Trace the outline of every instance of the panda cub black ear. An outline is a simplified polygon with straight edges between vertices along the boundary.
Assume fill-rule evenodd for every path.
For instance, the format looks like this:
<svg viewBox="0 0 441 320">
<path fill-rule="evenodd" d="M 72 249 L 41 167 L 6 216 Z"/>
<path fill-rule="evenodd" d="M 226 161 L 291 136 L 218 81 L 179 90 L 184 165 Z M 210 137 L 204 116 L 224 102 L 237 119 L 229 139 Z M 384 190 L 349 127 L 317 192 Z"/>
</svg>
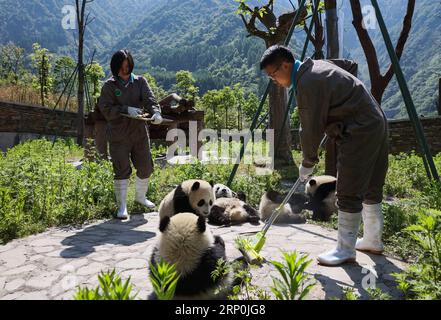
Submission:
<svg viewBox="0 0 441 320">
<path fill-rule="evenodd" d="M 206 230 L 206 221 L 205 217 L 201 216 L 198 217 L 197 226 L 200 233 L 204 233 Z"/>
<path fill-rule="evenodd" d="M 242 191 L 238 191 L 236 195 L 236 197 L 240 200 L 244 202 L 246 202 L 246 194 Z"/>
<path fill-rule="evenodd" d="M 309 182 L 309 183 L 311 186 L 315 186 L 317 183 L 315 179 L 311 179 Z"/>
<path fill-rule="evenodd" d="M 165 232 L 170 222 L 170 217 L 167 216 L 163 218 L 160 222 L 160 224 L 159 229 L 161 233 Z"/>
<path fill-rule="evenodd" d="M 198 190 L 200 187 L 200 182 L 195 182 L 192 187 L 191 190 L 194 191 Z"/>
<path fill-rule="evenodd" d="M 212 180 L 210 180 L 209 183 L 213 188 L 214 186 L 214 181 Z"/>
</svg>

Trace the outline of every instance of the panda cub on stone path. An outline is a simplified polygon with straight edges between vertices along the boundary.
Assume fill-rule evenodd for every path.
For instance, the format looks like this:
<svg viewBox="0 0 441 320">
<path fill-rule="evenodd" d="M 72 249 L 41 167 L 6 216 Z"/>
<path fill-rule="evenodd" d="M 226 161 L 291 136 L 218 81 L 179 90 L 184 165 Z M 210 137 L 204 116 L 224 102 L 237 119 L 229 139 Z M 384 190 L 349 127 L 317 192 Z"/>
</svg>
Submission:
<svg viewBox="0 0 441 320">
<path fill-rule="evenodd" d="M 325 176 L 320 176 L 312 177 L 308 182 L 305 187 L 305 192 L 308 197 L 308 201 L 304 208 L 313 211 L 312 219 L 318 221 L 329 221 L 333 213 L 337 212 L 338 210 L 336 203 L 336 187 L 337 179 L 332 176 L 323 175 Z"/>
<path fill-rule="evenodd" d="M 329 221 L 333 213 L 337 211 L 336 202 L 336 178 L 331 176 L 315 176 L 308 181 L 305 187 L 305 195 L 296 192 L 291 198 L 288 204 L 285 205 L 276 221 L 278 223 L 302 223 L 306 222 L 306 218 L 301 214 L 302 210 L 307 209 L 313 211 L 312 219 L 316 221 Z M 282 203 L 286 195 L 283 195 L 275 191 L 269 191 L 262 196 L 259 208 L 262 220 L 267 220 L 275 209 Z"/>
<path fill-rule="evenodd" d="M 174 298 L 178 300 L 184 299 L 187 300 L 226 299 L 235 283 L 233 275 L 230 271 L 226 275 L 213 279 L 211 274 L 216 268 L 217 263 L 220 258 L 226 261 L 225 243 L 222 238 L 218 236 L 214 236 L 206 224 L 206 220 L 203 216 L 199 216 L 192 213 L 181 213 L 171 217 L 165 216 L 160 223 L 160 233 L 158 244 L 154 249 L 151 258 L 152 265 L 155 266 L 162 260 L 170 264 L 174 264 L 180 277 L 178 280 Z M 149 298 L 156 299 L 154 294 Z M 220 287 L 222 292 L 216 292 Z"/>
<path fill-rule="evenodd" d="M 160 204 L 159 209 L 159 215 L 161 220 L 165 217 L 171 217 L 179 213 L 188 212 L 200 215 L 206 218 L 209 214 L 215 200 L 212 183 L 202 180 L 188 180 L 183 182 L 165 197 Z"/>
<path fill-rule="evenodd" d="M 284 223 L 301 224 L 306 222 L 306 217 L 302 214 L 302 210 L 305 209 L 305 205 L 309 199 L 305 195 L 298 193 L 294 193 L 288 203 L 282 208 L 280 213 L 274 223 Z M 261 198 L 259 209 L 260 217 L 262 221 L 267 221 L 283 201 L 287 194 L 282 194 L 276 191 L 271 190 L 265 193 Z"/>
<path fill-rule="evenodd" d="M 246 198 L 245 194 L 241 192 L 236 194 L 229 188 L 226 186 L 221 184 L 217 184 L 213 187 L 216 199 L 210 211 L 208 218 L 209 223 L 215 225 L 227 225 L 246 223 L 246 222 L 253 223 L 258 223 L 260 219 L 259 214 L 256 210 L 246 203 Z"/>
</svg>

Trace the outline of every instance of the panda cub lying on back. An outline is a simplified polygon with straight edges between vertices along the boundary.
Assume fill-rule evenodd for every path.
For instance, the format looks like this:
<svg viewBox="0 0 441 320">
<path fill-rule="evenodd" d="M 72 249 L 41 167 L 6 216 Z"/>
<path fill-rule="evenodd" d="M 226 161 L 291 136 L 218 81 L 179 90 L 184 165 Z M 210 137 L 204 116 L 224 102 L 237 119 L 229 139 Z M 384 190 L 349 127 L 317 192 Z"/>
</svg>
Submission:
<svg viewBox="0 0 441 320">
<path fill-rule="evenodd" d="M 257 211 L 246 203 L 246 197 L 244 193 L 235 194 L 231 189 L 224 185 L 220 184 L 217 184 L 213 187 L 216 198 L 208 216 L 208 220 L 210 224 L 219 225 L 227 225 L 238 224 L 247 222 L 252 223 L 258 223 L 260 219 Z"/>
<path fill-rule="evenodd" d="M 160 220 L 167 216 L 170 217 L 179 213 L 188 212 L 200 215 L 206 218 L 209 214 L 214 202 L 215 198 L 212 184 L 203 180 L 188 180 L 183 182 L 165 197 L 160 204 L 159 209 Z"/>
<path fill-rule="evenodd" d="M 280 211 L 279 215 L 275 221 L 277 223 L 285 223 L 300 224 L 306 222 L 306 217 L 302 214 L 302 210 L 305 208 L 305 204 L 308 200 L 306 196 L 296 193 L 291 198 L 287 204 Z M 283 201 L 287 194 L 282 194 L 276 191 L 271 190 L 265 193 L 261 198 L 259 209 L 260 217 L 262 221 L 267 221 Z"/>
<path fill-rule="evenodd" d="M 160 237 L 157 245 L 154 249 L 151 258 L 152 265 L 156 266 L 158 262 L 163 261 L 175 265 L 177 271 L 180 277 L 177 283 L 175 294 L 175 299 L 195 299 L 199 300 L 212 299 L 225 299 L 234 285 L 234 279 L 231 273 L 224 275 L 213 280 L 212 273 L 216 268 L 217 263 L 220 258 L 226 261 L 225 243 L 221 237 L 213 235 L 206 225 L 206 220 L 203 216 L 199 216 L 192 213 L 181 213 L 171 217 L 165 216 L 160 223 Z M 154 295 L 150 298 L 156 299 Z"/>
</svg>

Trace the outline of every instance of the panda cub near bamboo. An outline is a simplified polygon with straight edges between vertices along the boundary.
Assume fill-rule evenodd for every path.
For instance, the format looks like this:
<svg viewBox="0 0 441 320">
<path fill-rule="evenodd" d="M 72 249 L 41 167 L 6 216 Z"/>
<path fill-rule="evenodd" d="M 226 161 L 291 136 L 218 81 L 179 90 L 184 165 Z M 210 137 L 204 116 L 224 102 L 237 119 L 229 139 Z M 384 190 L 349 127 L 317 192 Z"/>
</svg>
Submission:
<svg viewBox="0 0 441 320">
<path fill-rule="evenodd" d="M 279 215 L 275 221 L 275 223 L 284 223 L 301 224 L 306 222 L 306 217 L 302 214 L 302 210 L 305 208 L 305 204 L 308 200 L 308 198 L 302 194 L 296 193 L 292 195 L 290 200 L 282 209 Z M 287 194 L 282 194 L 276 191 L 271 190 L 262 195 L 259 207 L 260 219 L 264 221 L 268 220 L 272 214 L 276 209 L 283 201 Z"/>
<path fill-rule="evenodd" d="M 210 211 L 208 218 L 209 223 L 215 225 L 228 225 L 246 223 L 246 222 L 253 223 L 258 223 L 260 219 L 258 212 L 256 210 L 246 203 L 246 197 L 244 193 L 240 192 L 236 194 L 231 189 L 224 185 L 220 184 L 216 184 L 213 188 L 216 199 Z"/>
<path fill-rule="evenodd" d="M 306 203 L 305 208 L 313 211 L 312 219 L 318 221 L 329 221 L 333 213 L 337 212 L 338 210 L 336 203 L 336 187 L 337 179 L 332 176 L 322 175 L 324 176 L 319 176 L 313 177 L 309 180 L 305 187 L 305 193 L 308 197 L 308 202 Z"/>
<path fill-rule="evenodd" d="M 183 182 L 165 197 L 160 204 L 159 209 L 159 213 L 160 219 L 173 216 L 179 213 L 188 212 L 205 217 L 206 218 L 209 214 L 215 200 L 212 183 L 202 180 L 188 180 Z"/>
<path fill-rule="evenodd" d="M 192 213 L 181 213 L 171 217 L 167 216 L 161 219 L 159 240 L 153 251 L 151 258 L 151 262 L 153 266 L 162 260 L 170 264 L 174 264 L 180 277 L 178 280 L 174 298 L 178 300 L 184 299 L 187 300 L 225 299 L 230 292 L 231 288 L 235 285 L 233 276 L 230 272 L 220 278 L 212 279 L 212 272 L 216 269 L 216 265 L 219 259 L 226 261 L 225 243 L 222 238 L 218 236 L 214 236 L 206 224 L 206 220 L 203 216 L 199 216 Z M 220 288 L 223 288 L 220 293 L 215 290 Z M 157 299 L 153 294 L 150 298 Z"/>
</svg>

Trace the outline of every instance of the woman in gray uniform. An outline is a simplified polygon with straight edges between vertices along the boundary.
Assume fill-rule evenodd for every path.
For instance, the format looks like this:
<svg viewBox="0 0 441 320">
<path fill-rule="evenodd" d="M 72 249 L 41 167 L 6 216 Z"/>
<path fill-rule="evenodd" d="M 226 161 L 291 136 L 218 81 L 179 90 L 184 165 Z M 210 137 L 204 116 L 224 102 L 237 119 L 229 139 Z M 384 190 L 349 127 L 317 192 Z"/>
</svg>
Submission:
<svg viewBox="0 0 441 320">
<path fill-rule="evenodd" d="M 109 124 L 110 130 L 110 151 L 115 175 L 114 186 L 116 198 L 119 206 L 117 218 L 122 219 L 128 219 L 126 202 L 128 182 L 132 172 L 130 159 L 136 170 L 136 201 L 149 208 L 156 207 L 152 202 L 146 199 L 150 177 L 153 172 L 153 163 L 150 148 L 149 132 L 146 122 L 123 116 L 123 114 L 133 117 L 147 112 L 152 115 L 153 123 L 157 125 L 162 123 L 161 110 L 145 78 L 133 74 L 134 62 L 130 52 L 122 49 L 114 54 L 111 61 L 111 68 L 113 76 L 104 83 L 99 101 L 99 108 Z"/>
<path fill-rule="evenodd" d="M 337 162 L 337 204 L 339 209 L 338 218 L 338 240 L 336 249 L 318 256 L 319 263 L 332 266 L 348 262 L 355 261 L 356 255 L 355 249 L 379 254 L 383 252 L 382 236 L 383 226 L 382 204 L 384 183 L 388 167 L 388 126 L 386 116 L 379 105 L 362 82 L 349 72 L 328 61 L 307 59 L 303 63 L 295 59 L 291 51 L 283 46 L 273 46 L 264 53 L 261 62 L 261 67 L 278 85 L 295 90 L 301 125 L 300 134 L 303 158 L 299 171 L 300 180 L 306 181 L 319 161 L 318 148 L 325 133 L 336 142 L 338 147 Z M 357 242 L 357 237 L 361 216 L 363 216 L 364 228 L 364 238 Z M 350 60 L 340 64 L 351 69 Z"/>
</svg>

